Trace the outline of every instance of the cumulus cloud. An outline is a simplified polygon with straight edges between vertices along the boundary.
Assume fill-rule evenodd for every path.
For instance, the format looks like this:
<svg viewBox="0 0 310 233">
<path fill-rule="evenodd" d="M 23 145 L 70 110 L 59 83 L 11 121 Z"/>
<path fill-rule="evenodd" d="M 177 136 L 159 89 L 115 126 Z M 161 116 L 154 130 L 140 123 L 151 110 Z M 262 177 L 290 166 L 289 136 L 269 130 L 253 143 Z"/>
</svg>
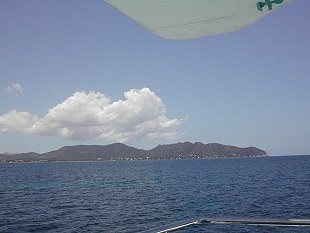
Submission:
<svg viewBox="0 0 310 233">
<path fill-rule="evenodd" d="M 153 138 L 176 139 L 182 135 L 175 129 L 183 123 L 185 119 L 168 119 L 166 115 L 166 109 L 161 99 L 153 92 L 147 88 L 141 89 L 132 89 L 124 93 L 125 99 L 113 102 L 103 94 L 99 92 L 76 92 L 71 96 L 61 103 L 49 109 L 48 113 L 44 117 L 40 118 L 27 112 L 19 112 L 14 110 L 0 116 L 0 132 L 10 132 L 31 134 L 49 136 L 58 136 L 75 140 L 84 140 L 96 138 L 101 138 L 121 142 L 125 142 L 141 138 Z"/>
<path fill-rule="evenodd" d="M 19 96 L 23 94 L 23 86 L 22 88 L 21 84 L 17 83 L 12 83 L 11 85 L 6 88 L 7 93 L 10 95 L 14 95 L 18 97 Z"/>
<path fill-rule="evenodd" d="M 32 131 L 32 125 L 36 123 L 39 119 L 35 116 L 34 116 L 27 112 L 18 112 L 15 110 L 13 110 L 4 115 L 0 116 L 0 132 L 5 132 L 26 133 L 31 133 Z"/>
</svg>

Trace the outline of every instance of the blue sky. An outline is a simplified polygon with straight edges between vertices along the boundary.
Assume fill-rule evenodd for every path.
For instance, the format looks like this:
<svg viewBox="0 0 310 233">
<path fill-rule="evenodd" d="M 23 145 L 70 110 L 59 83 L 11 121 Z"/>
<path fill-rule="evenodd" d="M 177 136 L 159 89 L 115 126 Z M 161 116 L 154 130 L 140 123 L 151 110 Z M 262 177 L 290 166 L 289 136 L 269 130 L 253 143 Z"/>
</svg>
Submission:
<svg viewBox="0 0 310 233">
<path fill-rule="evenodd" d="M 5 0 L 0 3 L 0 152 L 23 152 L 27 151 L 46 152 L 66 145 L 87 144 L 107 144 L 119 141 L 140 148 L 148 149 L 160 144 L 188 141 L 215 142 L 239 146 L 258 146 L 273 155 L 310 154 L 310 44 L 310 13 L 310 0 L 294 1 L 247 28 L 232 33 L 182 41 L 167 40 L 154 35 L 103 1 L 61 0 L 31 0 L 25 1 Z"/>
</svg>

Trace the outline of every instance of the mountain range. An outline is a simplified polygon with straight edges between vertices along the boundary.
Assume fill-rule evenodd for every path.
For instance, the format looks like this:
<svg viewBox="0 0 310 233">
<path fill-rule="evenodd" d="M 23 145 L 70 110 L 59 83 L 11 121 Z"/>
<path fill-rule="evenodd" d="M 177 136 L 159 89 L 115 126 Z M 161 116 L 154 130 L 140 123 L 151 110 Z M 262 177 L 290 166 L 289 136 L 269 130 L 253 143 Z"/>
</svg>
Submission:
<svg viewBox="0 0 310 233">
<path fill-rule="evenodd" d="M 33 152 L 13 154 L 0 154 L 0 162 L 20 162 L 43 161 L 83 161 L 118 160 L 125 160 L 166 159 L 191 159 L 208 158 L 231 157 L 245 157 L 268 156 L 265 151 L 255 147 L 249 147 L 243 148 L 215 143 L 204 144 L 200 142 L 192 143 L 188 142 L 181 143 L 161 145 L 149 150 L 138 149 L 121 143 L 116 143 L 108 145 L 87 145 L 65 146 L 57 150 L 41 154 Z"/>
</svg>

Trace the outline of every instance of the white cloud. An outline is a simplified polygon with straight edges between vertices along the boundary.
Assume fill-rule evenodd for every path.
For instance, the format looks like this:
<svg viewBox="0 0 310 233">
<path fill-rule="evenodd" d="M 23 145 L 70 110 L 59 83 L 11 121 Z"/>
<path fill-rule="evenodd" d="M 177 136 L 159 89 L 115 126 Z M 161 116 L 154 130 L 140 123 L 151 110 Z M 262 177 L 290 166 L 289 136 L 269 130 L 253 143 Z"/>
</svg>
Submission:
<svg viewBox="0 0 310 233">
<path fill-rule="evenodd" d="M 13 110 L 4 115 L 0 116 L 0 132 L 5 132 L 26 133 L 31 133 L 32 131 L 32 125 L 36 123 L 39 119 L 35 116 L 34 116 L 27 112 L 18 112 L 15 110 Z"/>
<path fill-rule="evenodd" d="M 21 84 L 17 83 L 12 83 L 11 85 L 6 88 L 7 93 L 10 95 L 15 95 L 17 97 L 23 94 L 23 86 L 22 88 Z"/>
<path fill-rule="evenodd" d="M 113 102 L 103 94 L 99 92 L 76 92 L 70 97 L 63 102 L 54 107 L 52 107 L 44 117 L 40 118 L 27 112 L 18 112 L 14 110 L 4 115 L 0 116 L 0 132 L 11 132 L 51 136 L 58 136 L 71 139 L 82 139 L 84 140 L 96 138 L 101 138 L 121 142 L 125 142 L 141 138 L 154 138 L 175 139 L 181 136 L 181 133 L 177 132 L 176 127 L 182 124 L 185 119 L 168 119 L 166 116 L 166 110 L 164 105 L 160 98 L 147 88 L 141 89 L 132 89 L 124 94 L 126 100 L 120 100 Z"/>
</svg>

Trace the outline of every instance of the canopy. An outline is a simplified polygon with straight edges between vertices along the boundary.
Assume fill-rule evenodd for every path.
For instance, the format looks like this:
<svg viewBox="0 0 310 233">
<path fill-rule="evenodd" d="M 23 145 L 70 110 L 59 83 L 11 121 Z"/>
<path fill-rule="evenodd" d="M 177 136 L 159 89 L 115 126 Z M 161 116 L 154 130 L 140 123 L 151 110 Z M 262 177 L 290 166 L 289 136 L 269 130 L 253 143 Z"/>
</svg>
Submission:
<svg viewBox="0 0 310 233">
<path fill-rule="evenodd" d="M 282 6 L 290 0 L 264 0 L 260 1 L 256 0 L 105 0 L 111 5 L 154 33 L 162 37 L 170 39 L 187 39 L 223 33 L 240 29 L 255 22 L 269 13 Z"/>
</svg>

